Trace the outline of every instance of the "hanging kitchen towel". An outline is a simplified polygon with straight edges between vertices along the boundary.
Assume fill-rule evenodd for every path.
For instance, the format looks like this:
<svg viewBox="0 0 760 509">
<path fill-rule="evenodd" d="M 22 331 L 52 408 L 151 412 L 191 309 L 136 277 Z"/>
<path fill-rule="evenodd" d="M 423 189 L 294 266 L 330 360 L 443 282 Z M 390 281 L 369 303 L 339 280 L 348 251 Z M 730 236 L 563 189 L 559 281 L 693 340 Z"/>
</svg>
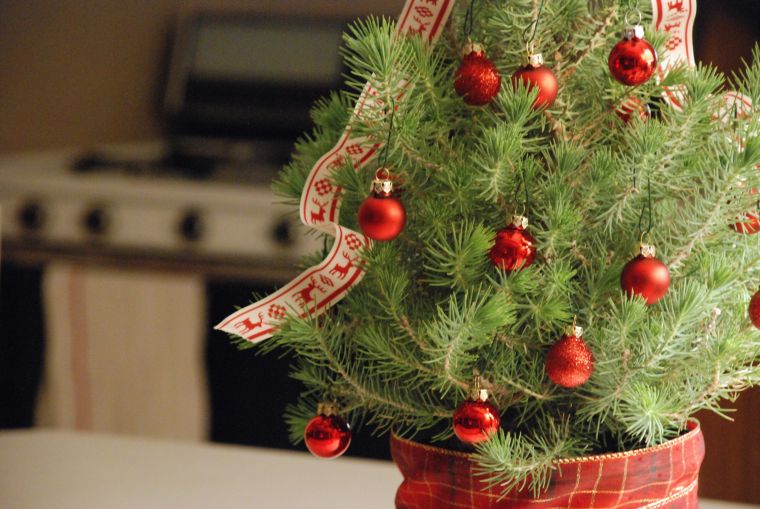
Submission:
<svg viewBox="0 0 760 509">
<path fill-rule="evenodd" d="M 44 270 L 43 297 L 46 326 L 46 350 L 42 391 L 37 411 L 37 425 L 44 426 L 198 440 L 206 439 L 208 408 L 203 353 L 205 334 L 205 314 L 204 285 L 200 276 L 52 263 Z"/>
</svg>

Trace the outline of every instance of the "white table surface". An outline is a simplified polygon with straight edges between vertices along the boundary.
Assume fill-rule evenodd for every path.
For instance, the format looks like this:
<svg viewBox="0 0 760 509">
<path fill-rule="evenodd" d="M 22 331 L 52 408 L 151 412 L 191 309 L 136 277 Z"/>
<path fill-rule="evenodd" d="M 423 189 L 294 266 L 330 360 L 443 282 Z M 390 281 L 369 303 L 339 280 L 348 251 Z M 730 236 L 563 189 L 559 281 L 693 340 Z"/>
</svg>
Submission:
<svg viewBox="0 0 760 509">
<path fill-rule="evenodd" d="M 0 432 L 0 509 L 178 509 L 245 508 L 324 509 L 331 508 L 392 509 L 396 489 L 402 477 L 390 462 L 344 458 L 333 460 L 321 460 L 304 453 L 235 446 L 171 441 L 101 434 L 43 430 Z M 758 507 L 702 501 L 701 509 L 721 509 Z"/>
</svg>

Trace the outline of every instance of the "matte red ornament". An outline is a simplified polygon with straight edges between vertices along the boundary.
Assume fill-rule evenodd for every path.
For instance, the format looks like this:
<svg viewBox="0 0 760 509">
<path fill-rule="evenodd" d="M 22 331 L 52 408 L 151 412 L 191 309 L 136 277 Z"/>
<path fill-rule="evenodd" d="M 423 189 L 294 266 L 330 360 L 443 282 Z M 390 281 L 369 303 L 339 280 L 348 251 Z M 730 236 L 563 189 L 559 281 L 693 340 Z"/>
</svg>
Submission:
<svg viewBox="0 0 760 509">
<path fill-rule="evenodd" d="M 309 451 L 315 456 L 328 459 L 335 458 L 343 454 L 348 448 L 351 442 L 352 434 L 349 424 L 341 416 L 337 415 L 335 405 L 329 404 L 319 404 L 317 415 L 310 420 L 305 429 L 304 440 Z"/>
<path fill-rule="evenodd" d="M 457 437 L 463 442 L 470 444 L 476 444 L 487 440 L 500 428 L 500 417 L 497 408 L 491 403 L 487 401 L 488 395 L 487 391 L 483 389 L 476 389 L 471 396 L 458 407 L 453 415 L 453 429 Z"/>
<path fill-rule="evenodd" d="M 653 46 L 643 38 L 644 32 L 642 25 L 635 25 L 627 28 L 623 39 L 615 45 L 609 55 L 608 64 L 612 76 L 619 82 L 625 85 L 632 86 L 641 85 L 650 79 L 657 67 L 657 55 Z"/>
<path fill-rule="evenodd" d="M 545 107 L 550 107 L 554 102 L 558 93 L 558 81 L 552 70 L 543 65 L 543 56 L 539 53 L 529 55 L 527 65 L 516 70 L 511 79 L 513 86 L 516 90 L 521 82 L 531 90 L 534 88 L 538 88 L 538 94 L 532 105 L 534 109 L 539 109 Z"/>
<path fill-rule="evenodd" d="M 388 241 L 397 237 L 404 228 L 406 220 L 406 212 L 403 203 L 393 195 L 393 184 L 386 169 L 380 168 L 377 172 L 372 184 L 372 194 L 363 201 L 358 211 L 358 222 L 364 234 L 371 239 L 379 241 Z M 384 172 L 385 178 L 379 177 Z"/>
<path fill-rule="evenodd" d="M 751 321 L 756 328 L 760 329 L 760 290 L 758 290 L 753 296 L 750 301 L 748 311 L 749 317 Z"/>
<path fill-rule="evenodd" d="M 545 368 L 549 377 L 555 384 L 567 388 L 573 388 L 584 384 L 590 377 L 593 371 L 594 363 L 594 356 L 582 337 L 582 328 L 573 325 L 566 332 L 564 336 L 551 347 L 545 360 Z"/>
<path fill-rule="evenodd" d="M 482 106 L 491 102 L 499 92 L 501 84 L 501 76 L 493 62 L 485 56 L 485 52 L 480 44 L 468 43 L 463 50 L 463 59 L 456 73 L 454 84 L 456 92 L 468 105 Z"/>
<path fill-rule="evenodd" d="M 493 265 L 506 271 L 517 271 L 529 266 L 534 262 L 536 254 L 535 238 L 525 229 L 528 223 L 527 217 L 515 215 L 508 226 L 498 231 L 496 236 L 494 246 L 490 249 L 489 257 Z"/>
<path fill-rule="evenodd" d="M 637 118 L 643 121 L 648 120 L 651 116 L 651 109 L 648 104 L 642 103 L 642 101 L 635 97 L 631 97 L 616 108 L 615 112 L 620 119 L 627 125 L 632 119 Z"/>
<path fill-rule="evenodd" d="M 645 299 L 647 305 L 651 305 L 659 301 L 668 292 L 670 281 L 670 276 L 668 268 L 663 262 L 656 258 L 654 246 L 647 244 L 641 244 L 640 254 L 626 264 L 621 274 L 621 287 L 629 296 L 638 295 Z"/>
</svg>

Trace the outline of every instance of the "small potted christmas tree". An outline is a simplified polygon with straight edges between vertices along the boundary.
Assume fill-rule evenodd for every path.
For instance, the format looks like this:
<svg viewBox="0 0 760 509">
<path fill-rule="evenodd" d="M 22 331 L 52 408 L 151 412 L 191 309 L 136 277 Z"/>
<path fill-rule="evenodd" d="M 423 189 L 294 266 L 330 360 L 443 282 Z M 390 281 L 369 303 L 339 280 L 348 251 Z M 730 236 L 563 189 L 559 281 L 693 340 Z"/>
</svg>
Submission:
<svg viewBox="0 0 760 509">
<path fill-rule="evenodd" d="M 760 381 L 760 296 L 752 297 L 760 280 L 760 247 L 756 187 L 760 187 L 759 117 L 753 104 L 760 104 L 760 50 L 741 73 L 728 79 L 708 66 L 692 66 L 676 53 L 690 44 L 690 35 L 643 29 L 641 19 L 659 23 L 669 14 L 687 25 L 691 7 L 672 12 L 655 1 L 652 12 L 631 2 L 563 0 L 440 2 L 408 1 L 397 24 L 382 19 L 356 22 L 344 39 L 351 92 L 335 93 L 314 106 L 315 131 L 298 142 L 295 155 L 273 187 L 300 207 L 301 220 L 327 238 L 336 237 L 332 249 L 306 260 L 311 268 L 275 294 L 233 314 L 218 327 L 236 334 L 242 345 L 294 351 L 300 360 L 292 375 L 304 384 L 303 395 L 285 415 L 295 443 L 303 439 L 315 455 L 334 458 L 350 447 L 350 425 L 361 421 L 391 435 L 392 453 L 406 479 L 397 493 L 397 507 L 693 507 L 704 442 L 692 414 L 704 409 L 720 412 L 720 402 Z"/>
</svg>

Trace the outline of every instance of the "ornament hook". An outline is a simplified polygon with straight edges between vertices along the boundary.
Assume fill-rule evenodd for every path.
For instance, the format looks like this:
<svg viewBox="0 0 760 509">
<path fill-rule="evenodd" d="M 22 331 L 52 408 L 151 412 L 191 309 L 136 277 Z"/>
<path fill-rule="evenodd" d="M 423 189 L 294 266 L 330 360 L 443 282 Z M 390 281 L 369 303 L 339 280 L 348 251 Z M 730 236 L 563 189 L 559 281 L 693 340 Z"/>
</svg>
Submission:
<svg viewBox="0 0 760 509">
<path fill-rule="evenodd" d="M 376 170 L 375 177 L 375 179 L 380 180 L 389 180 L 390 178 L 390 172 L 388 168 L 384 166 L 382 166 Z"/>
<path fill-rule="evenodd" d="M 626 12 L 624 16 L 624 20 L 627 26 L 637 26 L 641 24 L 642 18 L 642 13 L 637 7 L 633 7 Z M 631 20 L 633 19 L 637 20 L 634 22 Z"/>
</svg>

